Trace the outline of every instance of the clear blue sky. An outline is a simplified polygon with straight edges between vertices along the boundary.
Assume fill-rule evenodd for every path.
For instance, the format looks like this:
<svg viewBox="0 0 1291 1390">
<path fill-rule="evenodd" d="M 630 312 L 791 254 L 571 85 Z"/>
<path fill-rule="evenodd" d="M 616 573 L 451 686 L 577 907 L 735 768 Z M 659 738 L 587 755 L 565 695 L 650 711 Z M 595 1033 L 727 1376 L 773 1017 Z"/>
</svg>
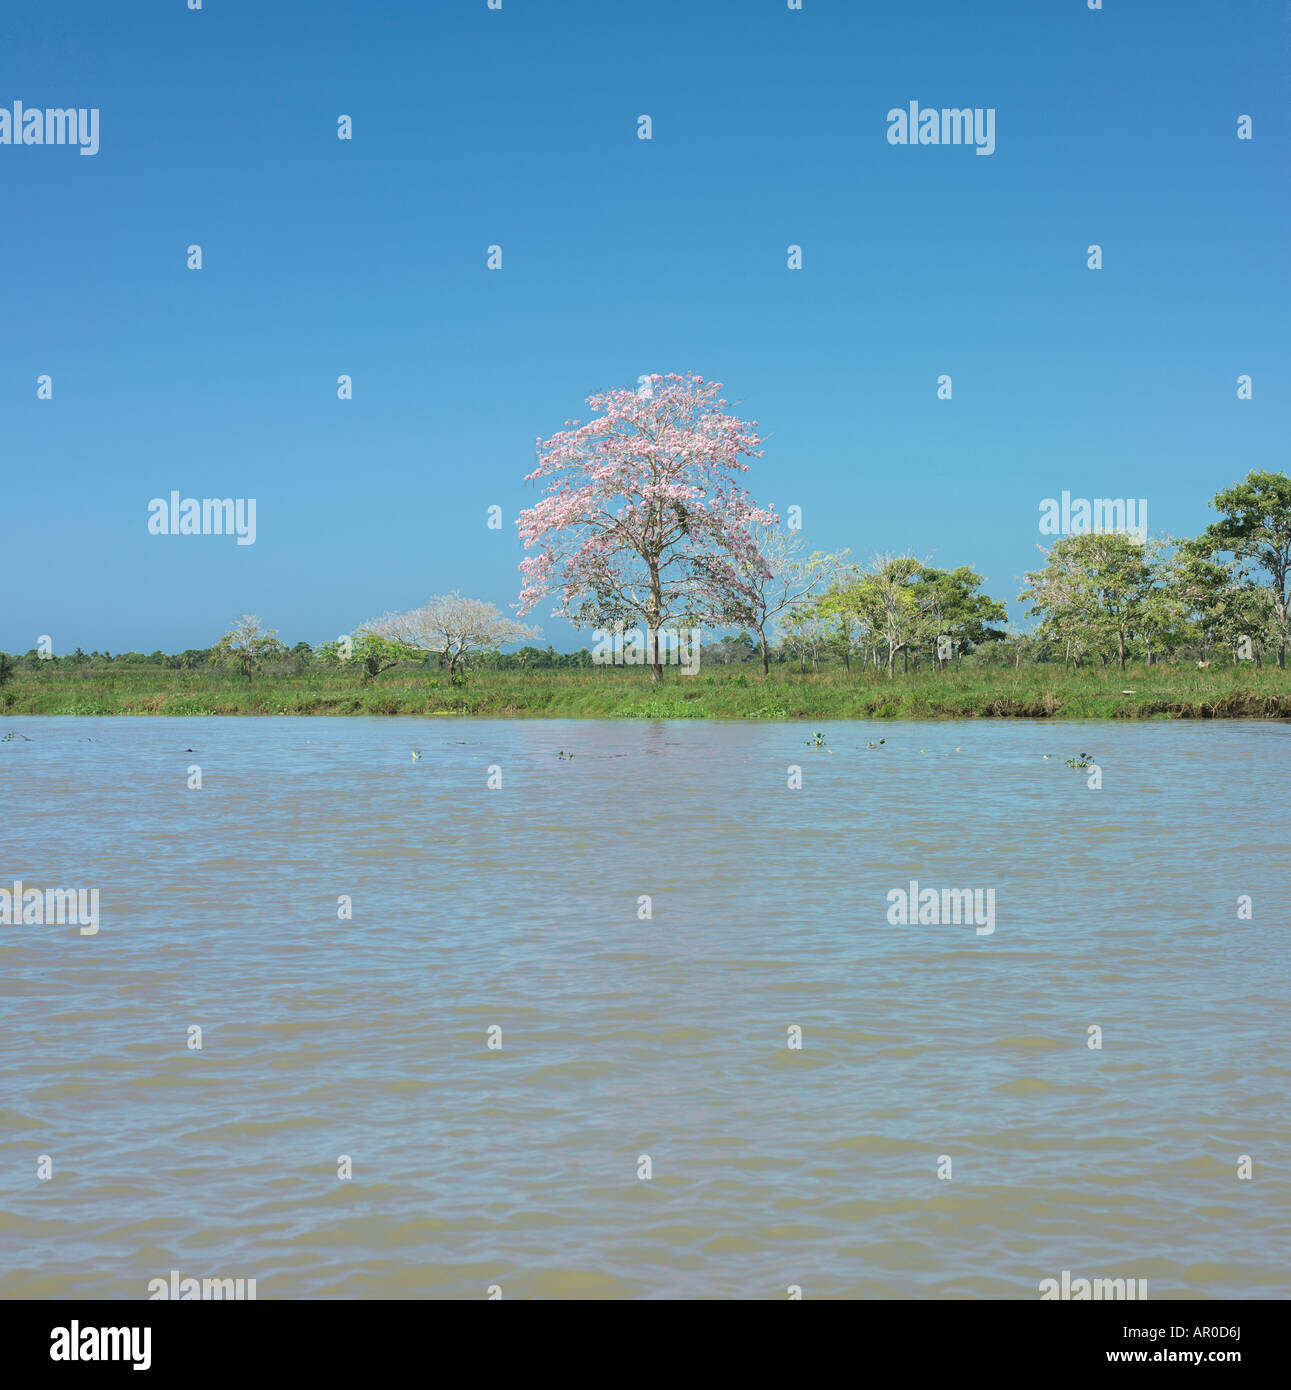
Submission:
<svg viewBox="0 0 1291 1390">
<path fill-rule="evenodd" d="M 515 514 L 531 502 L 532 441 L 585 414 L 584 396 L 649 372 L 692 371 L 721 381 L 769 437 L 748 481 L 759 502 L 802 505 L 813 546 L 912 550 L 944 565 L 974 563 L 1016 618 L 1019 577 L 1038 560 L 1038 503 L 1051 495 L 1147 497 L 1153 533 L 1194 532 L 1207 522 L 1206 498 L 1252 468 L 1287 468 L 1291 8 L 1245 0 L 1026 0 L 807 1 L 798 13 L 779 0 L 506 0 L 500 13 L 478 0 L 208 0 L 200 13 L 178 0 L 119 5 L 72 0 L 0 10 L 0 105 L 99 107 L 101 151 L 0 146 L 0 459 L 4 547 L 0 647 L 24 652 L 47 632 L 57 651 L 207 647 L 245 610 L 293 641 L 324 641 L 368 617 L 455 587 L 507 607 L 517 596 Z M 885 114 L 908 103 L 996 108 L 997 152 L 889 146 Z M 170 493 L 257 498 L 258 541 L 149 536 L 147 501 Z M 558 647 L 574 646 L 572 631 L 542 610 L 531 616 Z M 1106 269 L 1086 270 L 1085 247 L 1103 245 Z M 355 399 L 336 400 L 338 374 L 353 374 Z M 188 244 L 202 244 L 205 269 L 186 269 Z M 505 530 L 485 529 L 488 505 L 503 507 Z M 340 113 L 354 118 L 353 142 L 335 138 Z M 788 244 L 803 246 L 804 270 L 786 269 Z M 1254 400 L 1235 398 L 1241 372 L 1254 377 Z M 935 398 L 941 372 L 953 375 L 954 400 Z M 503 270 L 486 270 L 488 244 L 503 246 Z M 39 374 L 53 376 L 54 400 L 36 400 Z M 1254 140 L 1236 140 L 1241 114 L 1254 117 Z M 653 141 L 635 138 L 640 114 L 653 117 Z"/>
</svg>

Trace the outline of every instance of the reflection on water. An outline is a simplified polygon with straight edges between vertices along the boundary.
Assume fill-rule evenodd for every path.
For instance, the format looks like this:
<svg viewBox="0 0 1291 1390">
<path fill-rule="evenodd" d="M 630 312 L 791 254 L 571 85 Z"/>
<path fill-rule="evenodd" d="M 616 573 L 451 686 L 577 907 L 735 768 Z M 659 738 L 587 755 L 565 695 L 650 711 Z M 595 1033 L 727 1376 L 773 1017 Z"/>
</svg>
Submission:
<svg viewBox="0 0 1291 1390">
<path fill-rule="evenodd" d="M 250 719 L 6 719 L 31 739 L 0 744 L 5 807 L 0 882 L 101 889 L 99 935 L 59 926 L 0 926 L 0 1296 L 146 1297 L 148 1280 L 169 1275 L 257 1279 L 259 1298 L 302 1296 L 600 1296 L 863 1296 L 1036 1296 L 1041 1278 L 1145 1277 L 1151 1297 L 1288 1297 L 1291 1248 L 1286 967 L 1291 865 L 1286 846 L 1288 728 L 1261 724 L 889 724 L 871 751 L 872 725 L 825 725 L 826 749 L 797 724 Z M 995 890 L 997 926 L 889 924 L 888 891 L 920 886 Z M 1088 746 L 1103 772 L 1101 791 L 1064 761 Z"/>
</svg>

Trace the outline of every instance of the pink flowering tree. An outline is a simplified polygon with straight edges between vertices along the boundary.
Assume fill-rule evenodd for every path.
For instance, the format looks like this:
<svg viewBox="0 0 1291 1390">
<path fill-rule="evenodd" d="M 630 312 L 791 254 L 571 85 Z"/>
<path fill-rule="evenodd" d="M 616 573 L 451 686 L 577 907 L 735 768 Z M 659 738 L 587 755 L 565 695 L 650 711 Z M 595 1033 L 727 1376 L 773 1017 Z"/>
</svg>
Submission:
<svg viewBox="0 0 1291 1390">
<path fill-rule="evenodd" d="M 741 458 L 762 456 L 756 426 L 726 413 L 719 385 L 690 374 L 646 377 L 638 390 L 616 389 L 587 398 L 594 418 L 584 424 L 574 421 L 547 441 L 538 440 L 538 466 L 526 479 L 545 483 L 543 500 L 520 514 L 517 524 L 525 549 L 538 551 L 522 561 L 521 615 L 550 595 L 558 599 L 554 613 L 582 626 L 643 625 L 648 635 L 672 625 L 724 624 L 735 619 L 749 599 L 747 573 L 765 571 L 756 540 L 755 526 L 776 524 L 774 510 L 759 508 L 739 483 L 748 466 Z M 662 665 L 653 643 L 648 651 L 653 681 L 661 679 Z"/>
</svg>

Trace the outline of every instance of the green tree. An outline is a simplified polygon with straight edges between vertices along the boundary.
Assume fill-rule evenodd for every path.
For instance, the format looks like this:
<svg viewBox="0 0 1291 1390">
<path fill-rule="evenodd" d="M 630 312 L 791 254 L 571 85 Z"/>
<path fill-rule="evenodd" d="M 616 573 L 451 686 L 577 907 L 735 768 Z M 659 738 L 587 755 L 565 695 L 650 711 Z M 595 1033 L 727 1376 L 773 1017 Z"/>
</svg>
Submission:
<svg viewBox="0 0 1291 1390">
<path fill-rule="evenodd" d="M 1221 518 L 1206 528 L 1198 542 L 1213 552 L 1225 552 L 1259 567 L 1266 577 L 1265 587 L 1273 608 L 1273 624 L 1278 668 L 1285 668 L 1288 639 L 1288 608 L 1291 603 L 1291 479 L 1286 474 L 1252 470 L 1245 480 L 1217 493 L 1209 505 L 1221 513 Z"/>
<path fill-rule="evenodd" d="M 886 648 L 888 678 L 893 679 L 896 653 L 903 653 L 908 668 L 909 649 L 927 632 L 928 616 L 920 607 L 915 585 L 924 565 L 910 553 L 874 555 L 858 587 L 858 616 L 871 624 Z"/>
<path fill-rule="evenodd" d="M 988 625 L 1008 620 L 1005 604 L 979 591 L 985 579 L 967 566 L 945 571 L 924 565 L 913 579 L 916 601 L 925 618 L 932 644 L 932 651 L 939 670 L 945 665 L 940 640 L 943 636 L 953 642 L 956 656 L 986 642 L 999 641 L 1005 637 L 1005 630 Z"/>
<path fill-rule="evenodd" d="M 782 646 L 799 660 L 801 670 L 805 671 L 807 658 L 811 660 L 813 672 L 817 669 L 819 659 L 829 643 L 829 623 L 821 614 L 816 604 L 808 604 L 786 612 L 778 622 L 777 628 Z"/>
<path fill-rule="evenodd" d="M 1147 546 L 1124 533 L 1086 533 L 1062 537 L 1047 551 L 1045 568 L 1027 574 L 1028 585 L 1019 596 L 1032 602 L 1029 615 L 1041 617 L 1045 630 L 1062 642 L 1068 654 L 1087 643 L 1100 653 L 1105 665 L 1114 650 L 1120 669 L 1125 668 L 1130 640 L 1140 629 L 1145 601 L 1154 581 Z"/>
<path fill-rule="evenodd" d="M 1147 547 L 1147 559 L 1152 575 L 1152 582 L 1143 597 L 1138 616 L 1138 634 L 1143 644 L 1145 657 L 1148 666 L 1177 649 L 1194 636 L 1187 597 L 1177 580 L 1181 569 L 1179 551 L 1169 552 L 1165 544 L 1151 541 Z"/>
<path fill-rule="evenodd" d="M 250 682 L 259 664 L 267 658 L 283 654 L 287 649 L 278 639 L 276 631 L 263 628 L 256 616 L 243 614 L 215 646 L 212 653 L 217 664 L 233 667 Z"/>
<path fill-rule="evenodd" d="M 399 642 L 370 631 L 361 625 L 348 640 L 342 638 L 321 645 L 314 649 L 315 656 L 329 663 L 354 661 L 363 673 L 362 679 L 366 683 L 404 660 L 423 661 L 424 655 Z"/>
</svg>

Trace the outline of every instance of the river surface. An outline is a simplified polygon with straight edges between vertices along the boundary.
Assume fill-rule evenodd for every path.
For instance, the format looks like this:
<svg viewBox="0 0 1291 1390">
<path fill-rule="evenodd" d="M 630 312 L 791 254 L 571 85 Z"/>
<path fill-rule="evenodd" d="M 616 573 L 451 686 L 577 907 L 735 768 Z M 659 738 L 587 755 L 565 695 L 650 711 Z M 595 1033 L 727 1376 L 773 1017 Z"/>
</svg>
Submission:
<svg viewBox="0 0 1291 1390">
<path fill-rule="evenodd" d="M 762 723 L 314 718 L 0 718 L 0 766 L 0 886 L 99 889 L 98 934 L 59 924 L 0 925 L 0 1297 L 146 1297 L 153 1278 L 256 1278 L 258 1297 L 694 1297 L 1035 1297 L 1047 1277 L 1147 1279 L 1149 1298 L 1291 1297 L 1291 1055 L 1287 984 L 1291 727 L 1261 723 Z M 890 922 L 889 892 L 922 887 L 994 891 L 993 931 L 969 922 Z M 1092 752 L 1099 777 L 1065 762 Z"/>
</svg>

